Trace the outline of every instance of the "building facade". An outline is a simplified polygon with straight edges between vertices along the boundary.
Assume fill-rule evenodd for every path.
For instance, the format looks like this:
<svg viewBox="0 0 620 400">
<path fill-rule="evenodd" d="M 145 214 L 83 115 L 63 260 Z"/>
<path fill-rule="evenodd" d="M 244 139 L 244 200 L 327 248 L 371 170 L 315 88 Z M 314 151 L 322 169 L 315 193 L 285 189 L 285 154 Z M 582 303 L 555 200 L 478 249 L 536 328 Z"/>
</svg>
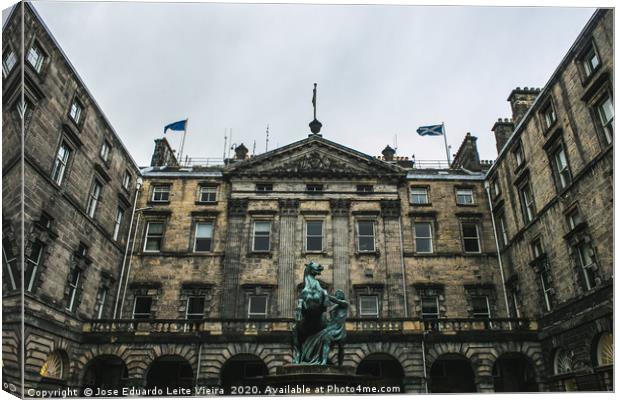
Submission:
<svg viewBox="0 0 620 400">
<path fill-rule="evenodd" d="M 222 387 L 227 393 L 240 384 L 263 390 L 259 378 L 292 361 L 291 332 L 298 293 L 303 285 L 303 265 L 311 260 L 326 266 L 319 280 L 328 291 L 343 290 L 350 304 L 343 363 L 392 391 L 429 392 L 611 390 L 613 365 L 612 298 L 613 264 L 611 220 L 613 216 L 613 10 L 597 10 L 544 89 L 517 89 L 509 96 L 514 118 L 499 120 L 493 128 L 500 154 L 495 162 L 480 161 L 474 136 L 467 134 L 451 165 L 431 165 L 397 156 L 388 145 L 379 157 L 366 155 L 316 134 L 252 158 L 243 144 L 236 148 L 234 157 L 214 166 L 178 162 L 166 139 L 156 139 L 151 165 L 139 170 L 34 9 L 28 4 L 16 7 L 4 27 L 3 76 L 3 252 L 3 379 L 18 386 L 22 359 L 26 388 L 153 388 Z M 24 304 L 20 303 L 20 238 L 24 237 Z M 21 11 L 25 20 L 26 54 L 18 54 Z M 19 70 L 23 69 L 25 102 L 20 104 Z M 21 306 L 25 308 L 25 342 L 20 331 Z M 24 157 L 19 156 L 21 128 L 24 132 Z"/>
</svg>

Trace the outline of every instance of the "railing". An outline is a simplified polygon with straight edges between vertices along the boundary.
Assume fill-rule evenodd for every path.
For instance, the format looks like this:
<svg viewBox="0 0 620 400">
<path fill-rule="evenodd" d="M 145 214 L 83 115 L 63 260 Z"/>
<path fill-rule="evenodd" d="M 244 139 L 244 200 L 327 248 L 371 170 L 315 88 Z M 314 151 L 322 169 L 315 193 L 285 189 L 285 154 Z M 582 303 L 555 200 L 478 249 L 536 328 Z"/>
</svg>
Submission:
<svg viewBox="0 0 620 400">
<path fill-rule="evenodd" d="M 186 167 L 201 166 L 205 167 L 214 166 L 221 166 L 225 164 L 222 158 L 212 157 L 190 157 L 186 156 L 183 160 L 179 160 L 179 165 L 182 167 Z"/>
<path fill-rule="evenodd" d="M 253 335 L 283 332 L 291 332 L 294 326 L 294 320 L 285 318 L 271 319 L 219 319 L 212 318 L 197 320 L 171 319 L 151 319 L 89 320 L 84 323 L 83 331 L 87 333 L 132 333 L 138 335 L 143 335 L 163 333 L 207 333 L 213 335 L 232 334 Z M 346 328 L 348 332 L 412 333 L 433 332 L 451 334 L 449 333 L 476 331 L 534 331 L 538 329 L 536 322 L 525 319 L 503 318 L 480 319 L 472 318 L 409 319 L 390 318 L 382 319 L 358 318 L 349 318 L 346 323 Z"/>
<path fill-rule="evenodd" d="M 447 160 L 413 160 L 413 169 L 449 169 L 450 165 Z"/>
</svg>

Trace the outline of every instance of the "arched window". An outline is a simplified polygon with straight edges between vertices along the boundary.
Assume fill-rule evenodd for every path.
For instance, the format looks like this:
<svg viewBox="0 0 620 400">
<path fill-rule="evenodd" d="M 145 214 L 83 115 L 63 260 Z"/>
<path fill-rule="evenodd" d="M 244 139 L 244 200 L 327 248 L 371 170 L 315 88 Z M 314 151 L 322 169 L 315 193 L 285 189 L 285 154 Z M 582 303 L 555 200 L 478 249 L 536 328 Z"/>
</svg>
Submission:
<svg viewBox="0 0 620 400">
<path fill-rule="evenodd" d="M 614 361 L 613 335 L 608 332 L 604 332 L 600 337 L 597 344 L 596 353 L 596 357 L 597 365 L 600 366 L 613 365 Z"/>
<path fill-rule="evenodd" d="M 568 373 L 572 372 L 573 368 L 573 364 L 572 359 L 568 353 L 563 349 L 560 348 L 555 351 L 553 362 L 553 369 L 555 375 L 559 375 Z"/>
<path fill-rule="evenodd" d="M 65 361 L 63 355 L 60 351 L 56 350 L 48 354 L 46 360 L 42 366 L 39 372 L 40 376 L 47 378 L 54 379 L 62 380 L 64 376 L 65 372 Z"/>
</svg>

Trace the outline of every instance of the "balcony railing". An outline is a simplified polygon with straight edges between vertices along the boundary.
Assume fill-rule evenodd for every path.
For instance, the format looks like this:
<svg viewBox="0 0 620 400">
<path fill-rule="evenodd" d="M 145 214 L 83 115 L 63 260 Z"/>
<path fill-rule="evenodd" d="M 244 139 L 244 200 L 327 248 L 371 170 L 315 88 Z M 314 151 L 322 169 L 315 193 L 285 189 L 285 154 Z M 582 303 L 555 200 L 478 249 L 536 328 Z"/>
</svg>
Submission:
<svg viewBox="0 0 620 400">
<path fill-rule="evenodd" d="M 132 333 L 138 335 L 143 335 L 163 333 L 178 333 L 182 334 L 203 333 L 214 335 L 232 334 L 253 335 L 283 332 L 291 332 L 294 326 L 294 319 L 277 318 L 279 319 L 207 319 L 195 320 L 173 319 L 148 319 L 92 320 L 86 321 L 82 330 L 87 333 Z M 538 327 L 536 322 L 525 319 L 501 318 L 482 319 L 466 318 L 412 319 L 388 318 L 384 319 L 351 318 L 346 321 L 346 328 L 348 332 L 373 333 L 412 333 L 433 332 L 450 334 L 459 332 L 482 331 L 536 331 Z"/>
</svg>

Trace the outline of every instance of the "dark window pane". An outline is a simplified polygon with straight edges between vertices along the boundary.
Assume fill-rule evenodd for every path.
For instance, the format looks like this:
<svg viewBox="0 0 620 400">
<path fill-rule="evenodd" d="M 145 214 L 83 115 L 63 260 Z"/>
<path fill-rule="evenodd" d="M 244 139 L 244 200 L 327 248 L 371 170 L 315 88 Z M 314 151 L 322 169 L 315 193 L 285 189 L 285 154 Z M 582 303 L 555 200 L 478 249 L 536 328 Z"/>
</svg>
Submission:
<svg viewBox="0 0 620 400">
<path fill-rule="evenodd" d="M 211 249 L 211 242 L 212 242 L 211 238 L 197 238 L 196 241 L 195 247 L 195 251 L 210 251 Z"/>
<path fill-rule="evenodd" d="M 463 224 L 462 228 L 463 230 L 463 236 L 466 237 L 477 237 L 477 228 L 475 224 Z"/>
<path fill-rule="evenodd" d="M 196 296 L 197 297 L 189 297 L 188 300 L 187 313 L 187 317 L 191 319 L 199 319 L 203 318 L 205 305 L 205 298 Z"/>
<path fill-rule="evenodd" d="M 150 314 L 152 302 L 152 298 L 145 296 L 136 297 L 134 311 L 134 319 L 146 319 L 150 318 Z"/>
<path fill-rule="evenodd" d="M 161 246 L 161 238 L 148 238 L 146 243 L 145 250 L 148 251 L 156 251 L 160 250 Z"/>
<path fill-rule="evenodd" d="M 154 234 L 162 234 L 163 232 L 163 224 L 161 223 L 149 223 L 148 232 L 149 235 Z"/>
<path fill-rule="evenodd" d="M 431 318 L 439 316 L 438 301 L 436 296 L 423 296 L 422 299 L 422 313 L 423 317 L 431 317 Z"/>
<path fill-rule="evenodd" d="M 322 249 L 322 237 L 308 237 L 307 240 L 307 250 L 310 251 L 321 251 Z"/>
<path fill-rule="evenodd" d="M 362 251 L 374 251 L 374 238 L 372 237 L 360 237 L 359 240 L 359 250 Z"/>
<path fill-rule="evenodd" d="M 321 236 L 322 234 L 322 221 L 310 221 L 308 222 L 307 223 L 307 235 L 312 236 Z"/>
<path fill-rule="evenodd" d="M 249 312 L 250 316 L 261 315 L 265 315 L 267 311 L 267 296 L 264 296 L 250 296 L 249 303 Z"/>
<path fill-rule="evenodd" d="M 254 240 L 254 250 L 257 251 L 268 251 L 269 249 L 269 241 L 270 243 L 269 237 L 256 236 Z"/>
<path fill-rule="evenodd" d="M 359 231 L 359 235 L 374 235 L 374 226 L 373 222 L 369 221 L 361 221 L 358 223 Z"/>
<path fill-rule="evenodd" d="M 468 252 L 478 252 L 480 251 L 479 244 L 477 239 L 465 239 L 464 242 L 465 251 Z"/>
</svg>

